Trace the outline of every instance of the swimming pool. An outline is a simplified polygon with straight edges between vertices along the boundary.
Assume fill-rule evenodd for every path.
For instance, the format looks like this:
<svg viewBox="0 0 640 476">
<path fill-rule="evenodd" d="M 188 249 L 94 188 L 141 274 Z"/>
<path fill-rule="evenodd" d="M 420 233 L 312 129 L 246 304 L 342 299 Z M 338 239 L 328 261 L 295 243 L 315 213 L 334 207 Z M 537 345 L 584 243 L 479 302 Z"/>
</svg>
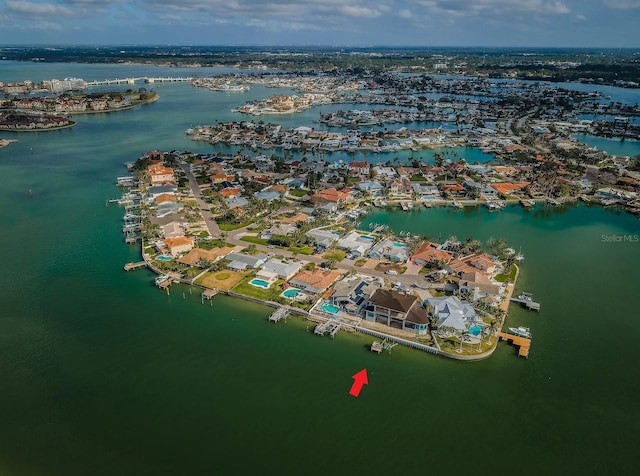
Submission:
<svg viewBox="0 0 640 476">
<path fill-rule="evenodd" d="M 282 296 L 290 299 L 294 299 L 302 292 L 298 289 L 294 288 L 289 288 L 282 293 Z"/>
<path fill-rule="evenodd" d="M 405 247 L 407 246 L 403 243 L 395 242 L 393 244 L 394 247 Z"/>
<path fill-rule="evenodd" d="M 476 324 L 469 329 L 469 334 L 474 335 L 472 336 L 477 336 L 481 333 L 482 329 L 482 326 Z"/>
<path fill-rule="evenodd" d="M 156 259 L 160 261 L 171 261 L 172 259 L 172 257 L 171 256 L 167 256 L 161 255 L 156 258 Z"/>
<path fill-rule="evenodd" d="M 375 237 L 368 235 L 360 235 L 360 239 L 361 238 L 371 241 L 375 241 Z"/>
<path fill-rule="evenodd" d="M 321 308 L 322 310 L 327 312 L 331 314 L 336 314 L 339 312 L 339 308 L 335 307 L 337 306 L 330 305 L 326 304 L 328 305 L 323 305 Z"/>
<path fill-rule="evenodd" d="M 264 280 L 256 278 L 254 278 L 248 283 L 254 286 L 259 287 L 266 289 L 270 288 L 270 283 Z"/>
</svg>

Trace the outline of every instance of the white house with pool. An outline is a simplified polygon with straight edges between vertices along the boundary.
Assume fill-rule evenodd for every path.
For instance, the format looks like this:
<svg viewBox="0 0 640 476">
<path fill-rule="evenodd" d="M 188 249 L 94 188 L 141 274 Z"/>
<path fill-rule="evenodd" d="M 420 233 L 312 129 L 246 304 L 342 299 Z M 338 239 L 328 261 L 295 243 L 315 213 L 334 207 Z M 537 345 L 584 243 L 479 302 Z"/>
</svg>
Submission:
<svg viewBox="0 0 640 476">
<path fill-rule="evenodd" d="M 481 320 L 477 315 L 474 308 L 467 301 L 461 300 L 456 296 L 449 296 L 447 297 L 434 297 L 426 299 L 424 304 L 433 316 L 437 319 L 438 324 L 438 328 L 441 332 L 466 333 L 476 336 L 480 334 L 484 325 Z"/>
</svg>

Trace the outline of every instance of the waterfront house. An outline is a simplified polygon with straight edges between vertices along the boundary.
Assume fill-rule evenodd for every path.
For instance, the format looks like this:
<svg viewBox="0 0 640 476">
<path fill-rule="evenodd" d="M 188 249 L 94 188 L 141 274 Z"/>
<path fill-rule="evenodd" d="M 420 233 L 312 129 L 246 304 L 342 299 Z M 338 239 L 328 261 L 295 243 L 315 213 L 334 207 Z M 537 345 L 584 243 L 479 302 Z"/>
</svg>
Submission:
<svg viewBox="0 0 640 476">
<path fill-rule="evenodd" d="M 387 189 L 390 194 L 395 195 L 411 195 L 412 191 L 412 184 L 408 178 L 394 178 L 396 179 L 389 180 L 386 184 Z"/>
<path fill-rule="evenodd" d="M 415 252 L 411 258 L 412 262 L 419 266 L 425 266 L 426 264 L 441 261 L 447 263 L 451 260 L 453 255 L 447 251 L 441 250 L 438 244 L 427 241 L 424 241 Z"/>
<path fill-rule="evenodd" d="M 177 186 L 173 185 L 158 185 L 156 186 L 152 186 L 147 189 L 147 195 L 152 202 L 159 196 L 165 194 L 177 194 Z"/>
<path fill-rule="evenodd" d="M 527 182 L 510 183 L 508 182 L 499 182 L 497 183 L 493 183 L 489 185 L 501 194 L 505 196 L 512 195 L 516 191 L 523 189 L 530 184 Z"/>
<path fill-rule="evenodd" d="M 180 254 L 190 251 L 194 246 L 195 238 L 191 237 L 186 237 L 182 236 L 180 237 L 170 238 L 166 238 L 163 242 L 166 246 L 173 257 L 175 257 Z"/>
<path fill-rule="evenodd" d="M 147 167 L 147 171 L 150 177 L 151 183 L 153 185 L 174 184 L 175 182 L 174 172 L 172 168 L 166 167 L 160 164 L 152 164 Z"/>
<path fill-rule="evenodd" d="M 289 281 L 289 284 L 308 292 L 316 294 L 324 292 L 339 279 L 343 272 L 338 270 L 324 270 L 316 268 L 312 270 L 302 270 Z"/>
<path fill-rule="evenodd" d="M 330 300 L 331 304 L 352 315 L 359 315 L 367 304 L 369 296 L 377 289 L 375 285 L 359 277 L 353 277 L 353 278 L 341 280 L 334 287 Z"/>
<path fill-rule="evenodd" d="M 466 191 L 463 185 L 459 183 L 455 183 L 451 184 L 443 184 L 439 187 L 443 194 L 447 194 L 451 195 L 455 197 L 459 197 L 465 195 Z"/>
<path fill-rule="evenodd" d="M 423 182 L 412 182 L 411 186 L 414 192 L 424 200 L 434 200 L 441 199 L 440 190 L 434 185 L 428 185 Z"/>
<path fill-rule="evenodd" d="M 184 209 L 183 205 L 177 203 L 169 202 L 164 202 L 159 205 L 155 208 L 155 212 L 156 216 L 160 218 L 168 215 L 177 213 Z"/>
<path fill-rule="evenodd" d="M 459 258 L 449 262 L 446 268 L 448 272 L 459 275 L 463 273 L 472 273 L 476 271 L 480 271 L 487 275 L 489 275 L 495 272 L 497 268 L 497 264 L 487 253 L 482 253 L 480 254 L 474 254 Z"/>
<path fill-rule="evenodd" d="M 279 259 L 273 258 L 267 261 L 262 267 L 262 271 L 265 271 L 273 274 L 283 279 L 288 280 L 301 270 L 302 263 L 298 262 L 285 262 Z"/>
<path fill-rule="evenodd" d="M 371 258 L 380 260 L 386 258 L 392 261 L 402 263 L 406 262 L 408 258 L 408 250 L 405 244 L 394 241 L 389 239 L 385 239 L 372 247 L 368 254 Z"/>
<path fill-rule="evenodd" d="M 180 236 L 184 236 L 185 229 L 182 223 L 173 221 L 161 227 L 164 238 L 175 238 Z"/>
<path fill-rule="evenodd" d="M 177 197 L 175 194 L 163 193 L 155 197 L 154 202 L 157 205 L 167 202 L 177 203 Z"/>
<path fill-rule="evenodd" d="M 200 248 L 193 248 L 186 254 L 177 260 L 179 263 L 191 266 L 199 265 L 198 263 L 206 262 L 213 263 L 223 258 L 233 251 L 233 247 L 225 247 L 221 248 L 214 248 L 207 250 Z"/>
<path fill-rule="evenodd" d="M 373 194 L 381 192 L 384 188 L 382 184 L 374 181 L 366 181 L 362 182 L 356 183 L 356 187 L 362 191 Z"/>
<path fill-rule="evenodd" d="M 370 168 L 371 166 L 369 162 L 361 161 L 356 161 L 349 163 L 348 168 L 349 166 L 349 171 L 350 175 L 355 176 L 363 175 L 368 177 L 370 172 Z"/>
<path fill-rule="evenodd" d="M 430 312 L 437 320 L 437 327 L 442 330 L 446 330 L 450 329 L 459 332 L 465 332 L 473 325 L 480 321 L 473 307 L 466 301 L 461 300 L 456 296 L 428 298 L 425 303 Z"/>
<path fill-rule="evenodd" d="M 357 257 L 363 257 L 366 251 L 372 247 L 375 241 L 373 237 L 361 234 L 354 230 L 353 230 L 337 241 L 337 247 L 347 250 L 353 255 Z"/>
<path fill-rule="evenodd" d="M 392 179 L 396 177 L 397 177 L 397 175 L 396 171 L 393 167 L 379 166 L 375 166 L 373 170 L 374 170 L 375 175 L 377 178 L 386 179 Z"/>
<path fill-rule="evenodd" d="M 484 297 L 494 298 L 499 296 L 502 289 L 502 285 L 494 282 L 484 273 L 477 271 L 471 272 L 464 272 L 460 274 L 460 279 L 458 283 L 459 288 L 459 292 L 465 291 L 470 294 L 472 300 L 475 301 Z"/>
<path fill-rule="evenodd" d="M 379 322 L 391 327 L 402 329 L 414 329 L 418 335 L 427 335 L 429 322 L 427 312 L 419 302 L 415 295 L 406 295 L 394 290 L 382 289 L 378 288 L 369 298 L 365 313 L 366 320 L 372 322 Z"/>
</svg>

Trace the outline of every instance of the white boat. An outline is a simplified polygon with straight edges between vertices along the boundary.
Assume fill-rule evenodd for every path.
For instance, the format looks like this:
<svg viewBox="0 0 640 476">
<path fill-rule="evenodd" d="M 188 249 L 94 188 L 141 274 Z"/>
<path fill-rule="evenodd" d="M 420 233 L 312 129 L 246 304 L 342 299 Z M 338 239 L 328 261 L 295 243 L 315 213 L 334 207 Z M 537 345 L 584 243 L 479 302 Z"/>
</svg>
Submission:
<svg viewBox="0 0 640 476">
<path fill-rule="evenodd" d="M 167 275 L 160 275 L 155 278 L 155 282 L 156 286 L 160 286 L 161 284 L 171 278 Z"/>
<path fill-rule="evenodd" d="M 517 336 L 518 336 L 531 339 L 530 338 L 532 337 L 530 331 L 530 329 L 526 327 L 521 326 L 516 328 L 510 327 L 508 328 L 511 333 Z"/>
</svg>

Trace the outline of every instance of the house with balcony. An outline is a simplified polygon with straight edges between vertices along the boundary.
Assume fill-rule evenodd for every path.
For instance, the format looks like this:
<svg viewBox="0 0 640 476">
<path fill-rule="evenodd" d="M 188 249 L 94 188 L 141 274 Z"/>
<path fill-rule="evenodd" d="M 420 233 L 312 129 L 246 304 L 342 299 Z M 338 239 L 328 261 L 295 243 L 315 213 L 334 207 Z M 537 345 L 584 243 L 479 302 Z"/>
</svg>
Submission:
<svg viewBox="0 0 640 476">
<path fill-rule="evenodd" d="M 360 315 L 367 304 L 369 296 L 378 288 L 368 281 L 357 276 L 352 278 L 339 281 L 334 287 L 333 293 L 330 298 L 330 303 L 343 311 L 353 315 Z"/>
<path fill-rule="evenodd" d="M 388 326 L 404 330 L 411 329 L 415 330 L 418 335 L 426 335 L 428 331 L 429 321 L 427 313 L 425 309 L 417 299 L 415 295 L 406 295 L 394 290 L 382 289 L 378 288 L 371 296 L 368 300 L 365 312 L 365 320 L 372 322 L 377 322 L 385 324 Z"/>
</svg>

